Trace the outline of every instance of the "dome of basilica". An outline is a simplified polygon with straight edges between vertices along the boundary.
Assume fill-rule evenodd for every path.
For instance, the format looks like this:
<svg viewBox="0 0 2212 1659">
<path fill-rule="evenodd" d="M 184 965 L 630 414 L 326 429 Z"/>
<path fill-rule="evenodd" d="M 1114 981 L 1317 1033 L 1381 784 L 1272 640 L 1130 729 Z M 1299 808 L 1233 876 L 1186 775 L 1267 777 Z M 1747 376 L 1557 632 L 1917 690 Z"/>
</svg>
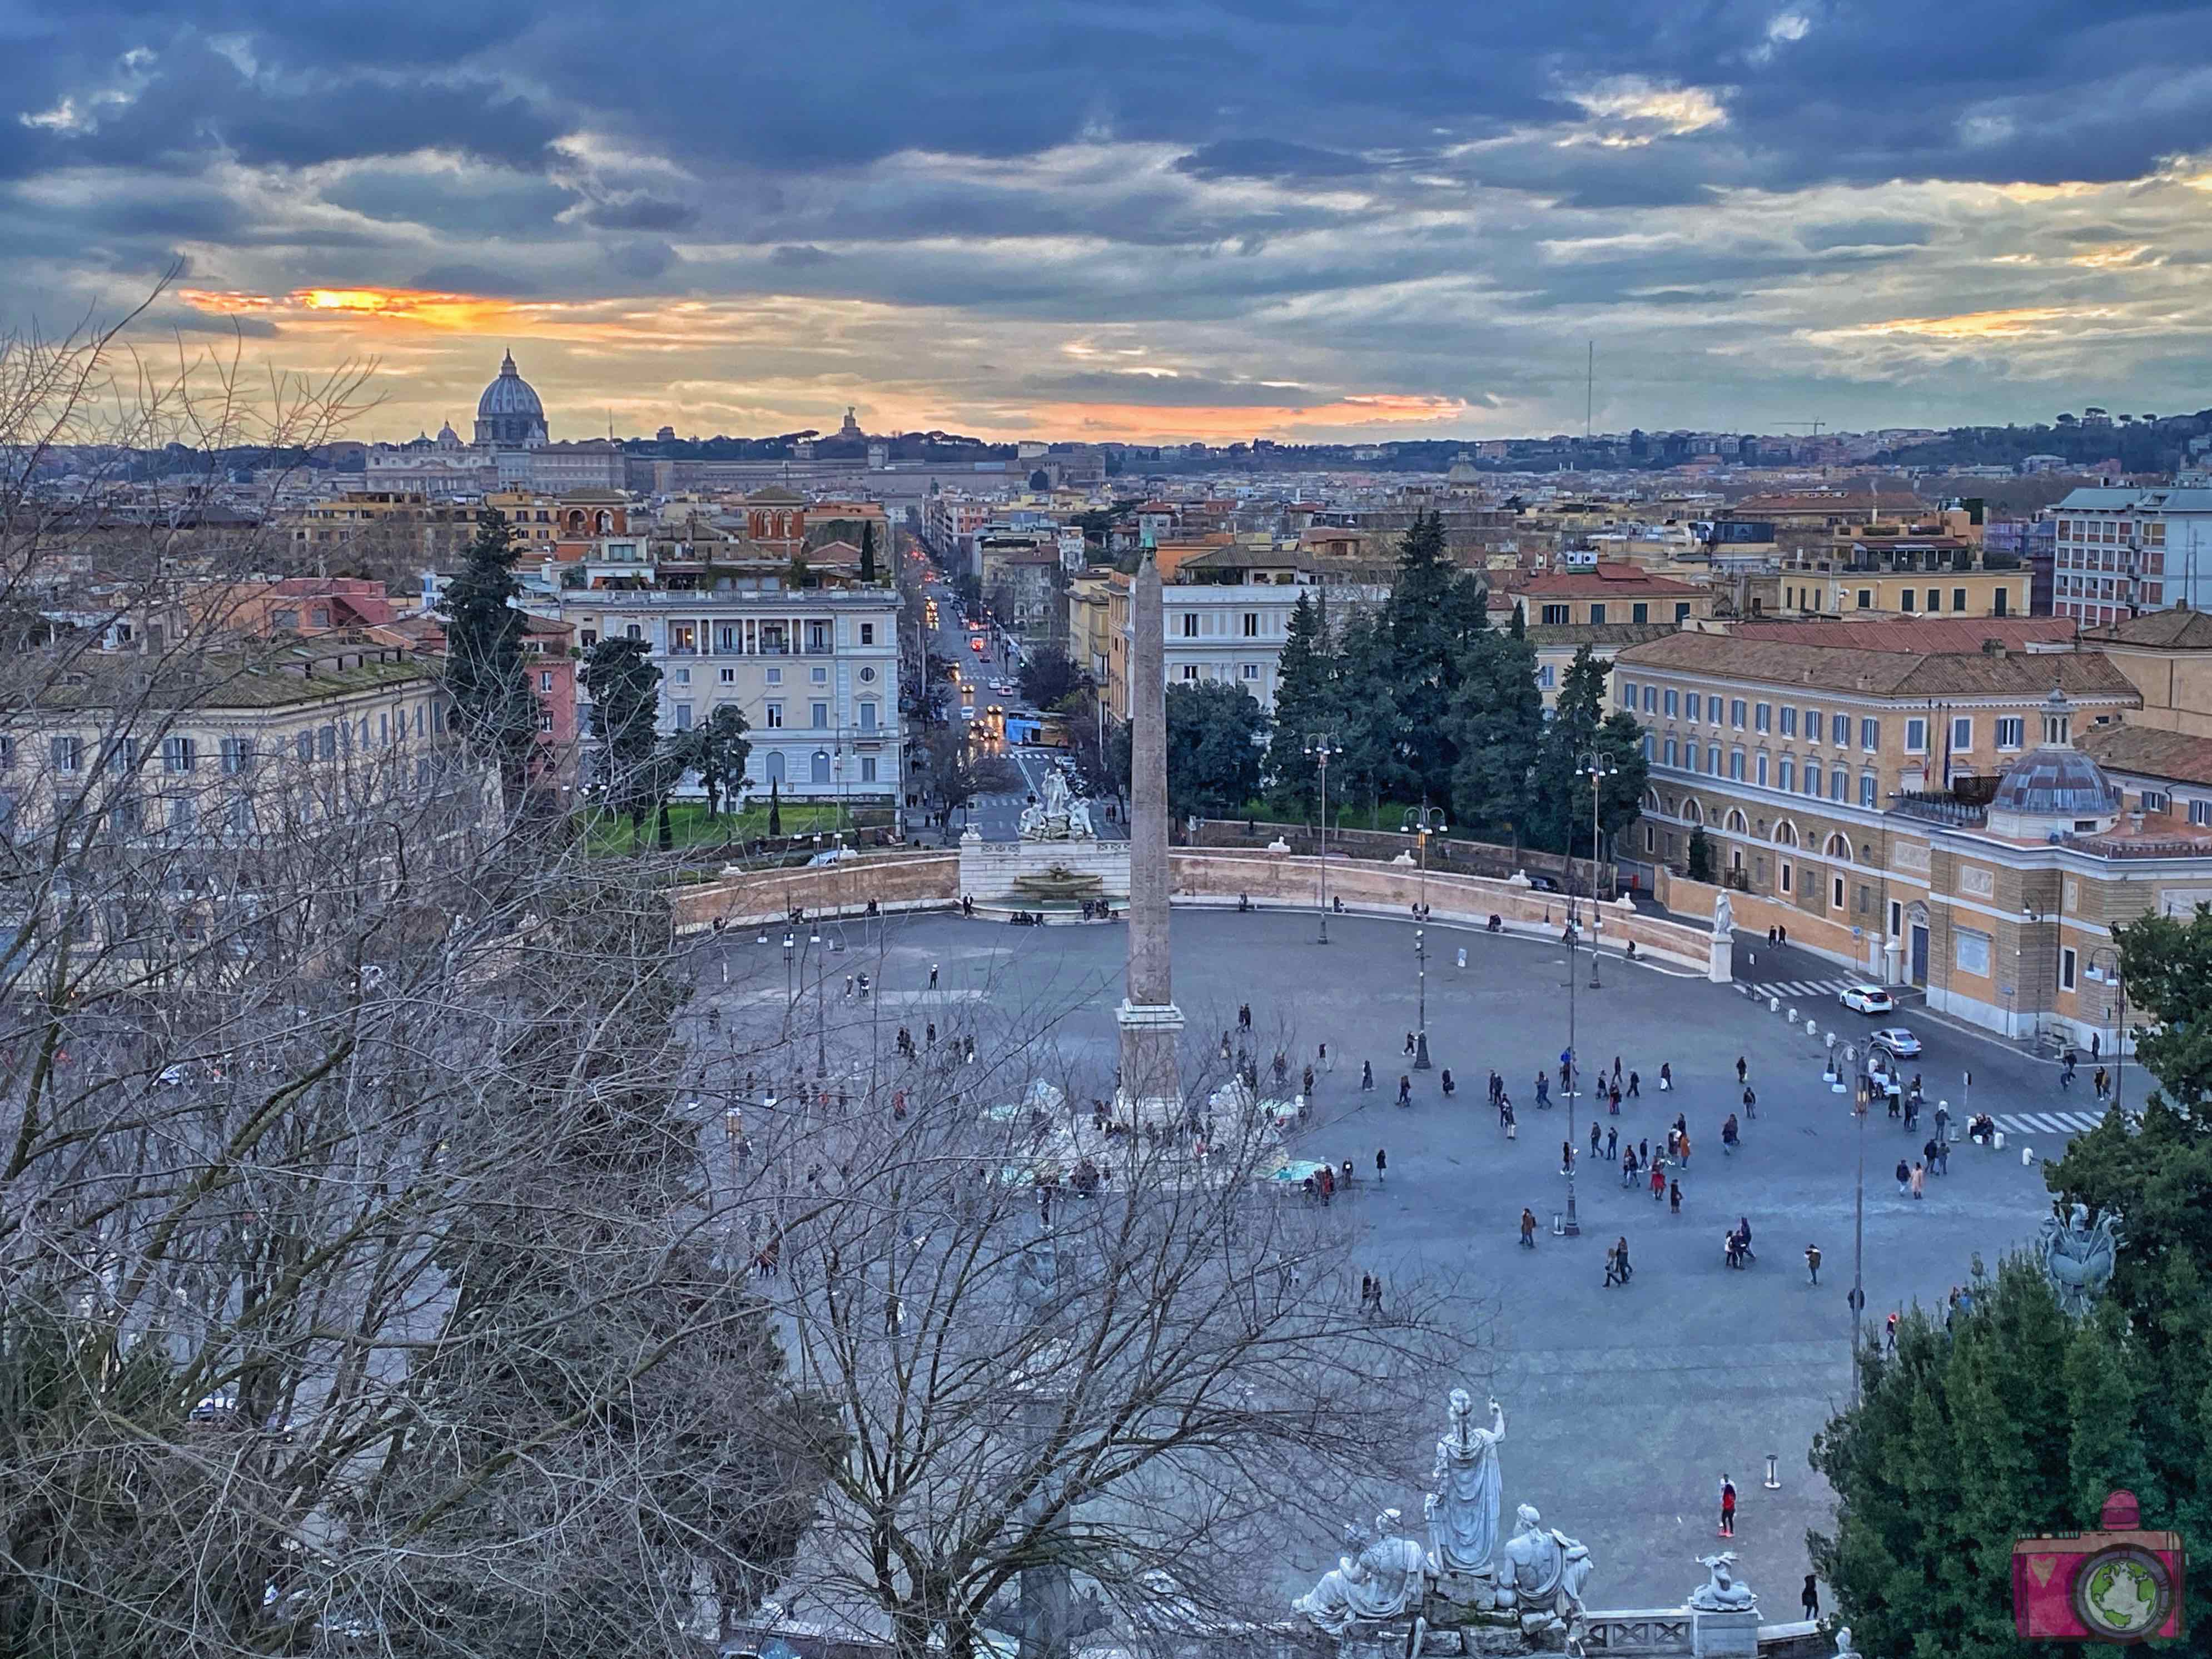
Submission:
<svg viewBox="0 0 2212 1659">
<path fill-rule="evenodd" d="M 487 386 L 478 401 L 475 441 L 499 447 L 532 447 L 547 443 L 548 436 L 542 404 L 532 386 L 520 376 L 510 350 L 505 356 L 496 378 Z"/>
</svg>

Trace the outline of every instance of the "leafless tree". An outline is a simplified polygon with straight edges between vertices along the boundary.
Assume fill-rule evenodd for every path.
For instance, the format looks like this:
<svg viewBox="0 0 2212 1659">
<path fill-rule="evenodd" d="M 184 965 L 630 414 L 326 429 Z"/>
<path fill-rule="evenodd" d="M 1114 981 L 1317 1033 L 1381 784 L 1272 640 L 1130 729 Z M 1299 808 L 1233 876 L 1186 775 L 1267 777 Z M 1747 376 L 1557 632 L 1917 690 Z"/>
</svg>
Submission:
<svg viewBox="0 0 2212 1659">
<path fill-rule="evenodd" d="M 724 1247 L 729 1189 L 710 1180 L 680 1085 L 693 1067 L 677 1030 L 690 982 L 654 880 L 502 812 L 489 770 L 438 728 L 349 723 L 294 751 L 213 744 L 216 714 L 286 698 L 392 683 L 434 700 L 434 683 L 331 641 L 320 664 L 256 634 L 234 587 L 177 556 L 175 515 L 146 453 L 175 437 L 182 461 L 252 443 L 286 454 L 334 429 L 359 392 L 355 378 L 248 396 L 234 358 L 186 358 L 157 376 L 112 331 L 0 345 L 0 1650 L 59 1656 L 314 1653 L 666 1655 L 754 1601 L 781 1571 L 836 1446 L 835 1417 L 787 1384 L 771 1318 Z M 236 568 L 256 563 L 252 526 L 222 551 Z"/>
<path fill-rule="evenodd" d="M 1286 1601 L 1276 1576 L 1286 1536 L 1334 1537 L 1372 1479 L 1400 1457 L 1407 1413 L 1433 1409 L 1439 1377 L 1471 1364 L 1479 1300 L 1437 1280 L 1397 1286 L 1380 1305 L 1362 1296 L 1357 1209 L 1273 1177 L 1285 1161 L 1283 1125 L 1208 1055 L 1197 1056 L 1186 1118 L 1121 1133 L 1097 1098 L 1111 1087 L 1056 1042 L 1076 994 L 1054 1005 L 1012 975 L 947 1012 L 937 1043 L 891 1060 L 842 1097 L 810 1087 L 745 1109 L 747 1169 L 762 1279 L 787 1327 L 800 1383 L 837 1407 L 848 1446 L 784 1599 L 878 1632 L 902 1656 L 979 1652 L 987 1630 L 1024 1632 L 1031 1651 L 1063 1652 L 1088 1620 L 1172 1651 L 1194 1635 L 1283 1620 Z"/>
</svg>

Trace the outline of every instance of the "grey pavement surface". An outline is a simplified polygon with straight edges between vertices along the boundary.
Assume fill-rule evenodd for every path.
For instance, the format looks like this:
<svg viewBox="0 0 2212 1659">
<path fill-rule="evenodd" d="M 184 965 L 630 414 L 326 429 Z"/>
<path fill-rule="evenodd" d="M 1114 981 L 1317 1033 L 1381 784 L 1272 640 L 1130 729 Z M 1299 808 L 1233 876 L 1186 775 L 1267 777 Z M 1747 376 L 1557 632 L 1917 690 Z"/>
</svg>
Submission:
<svg viewBox="0 0 2212 1659">
<path fill-rule="evenodd" d="M 1416 1074 L 1414 1106 L 1395 1107 L 1404 1036 L 1416 1018 L 1413 928 L 1395 920 L 1334 916 L 1322 947 L 1310 912 L 1179 912 L 1173 918 L 1176 986 L 1196 1057 L 1249 1001 L 1262 1054 L 1282 1042 L 1296 1071 L 1326 1041 L 1332 1058 L 1302 1150 L 1362 1171 L 1350 1203 L 1387 1286 L 1440 1265 L 1465 1274 L 1490 1304 L 1492 1374 L 1467 1380 L 1496 1393 L 1509 1413 L 1504 1504 L 1536 1503 L 1547 1521 L 1592 1546 L 1594 1606 L 1672 1605 L 1701 1579 L 1692 1556 L 1714 1538 L 1717 1485 L 1724 1471 L 1738 1484 L 1741 1569 L 1772 1617 L 1794 1617 L 1808 1527 L 1827 1524 L 1832 1497 L 1805 1462 L 1813 1437 L 1850 1389 L 1848 1301 L 1857 1138 L 1846 1101 L 1823 1083 L 1818 1043 L 1735 988 L 1607 958 L 1596 992 L 1579 956 L 1574 1012 L 1584 1066 L 1637 1071 L 1644 1091 L 1607 1126 L 1659 1140 L 1679 1110 L 1693 1138 L 1681 1214 L 1620 1186 L 1617 1164 L 1588 1159 L 1586 1104 L 1573 1107 L 1582 1237 L 1553 1237 L 1569 1109 L 1536 1108 L 1530 1082 L 1567 1040 L 1566 960 L 1559 945 L 1441 926 L 1430 929 L 1429 1028 L 1437 1066 L 1454 1070 L 1457 1097 L 1440 1097 L 1440 1071 Z M 1110 1084 L 1125 932 L 1117 925 L 1028 929 L 931 915 L 848 928 L 848 951 L 828 957 L 830 1048 L 851 1054 L 942 1002 L 944 1021 L 1000 1018 L 1027 1029 L 1056 1020 L 1056 1043 Z M 1891 1170 L 1933 1131 L 1928 1117 L 1911 1136 L 1877 1111 L 1865 1126 L 1865 1272 L 1869 1324 L 1912 1300 L 1940 1305 L 1978 1250 L 1987 1261 L 2031 1240 L 2046 1209 L 2039 1171 L 2019 1155 L 1961 1145 L 1921 1202 L 1900 1196 Z M 2005 1118 L 2090 1109 L 2081 1093 L 2062 1097 L 2051 1066 L 1907 1010 L 1876 1021 L 1844 1012 L 1829 991 L 1820 1024 L 1857 1039 L 1878 1024 L 1905 1023 L 1921 1034 L 1928 1100 L 1950 1099 L 1962 1133 L 1960 1075 L 1972 1070 L 1974 1104 Z M 1386 1500 L 1415 1516 L 1443 1409 L 1406 1426 L 1403 1456 L 1371 1492 L 1345 1495 L 1347 1520 Z M 1742 1054 L 1759 1101 L 1739 1153 L 1723 1157 L 1718 1129 L 1740 1097 L 1733 1067 Z M 764 985 L 780 971 L 775 950 L 732 940 L 732 980 Z M 1802 951 L 1778 960 L 1759 951 L 1777 985 L 1842 977 Z M 1758 1262 L 1742 1272 L 1724 1267 L 1721 1236 L 1741 1215 L 1751 1220 Z M 1484 1098 L 1492 1066 L 1507 1078 L 1521 1132 L 1508 1142 Z M 1601 1288 L 1603 1249 L 1625 1234 L 1638 1270 L 1628 1288 Z M 1331 1564 L 1333 1539 L 1285 1539 L 1285 1571 Z M 866 968 L 884 994 L 878 1011 L 843 1002 L 842 975 Z M 1523 1204 L 1546 1224 L 1534 1252 L 1518 1249 L 1516 1228 Z M 1825 1253 L 1820 1286 L 1808 1285 L 1802 1251 L 1812 1242 Z M 1388 1189 L 1369 1182 L 1377 1146 L 1389 1150 Z M 2063 1134 L 2028 1135 L 2038 1156 L 2057 1156 Z M 1661 1062 L 1672 1062 L 1676 1092 L 1655 1092 Z M 1780 1491 L 1763 1487 L 1766 1454 L 1777 1455 Z M 1358 1091 L 1361 1061 L 1374 1062 L 1377 1089 Z M 943 966 L 939 993 L 927 990 L 930 963 Z"/>
</svg>

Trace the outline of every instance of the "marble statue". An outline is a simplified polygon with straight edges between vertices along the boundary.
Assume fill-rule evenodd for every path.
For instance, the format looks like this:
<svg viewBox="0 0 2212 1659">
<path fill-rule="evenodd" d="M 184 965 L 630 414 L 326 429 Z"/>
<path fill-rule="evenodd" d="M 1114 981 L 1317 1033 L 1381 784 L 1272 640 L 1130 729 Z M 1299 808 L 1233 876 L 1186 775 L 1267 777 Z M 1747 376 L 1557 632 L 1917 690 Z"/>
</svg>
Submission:
<svg viewBox="0 0 2212 1659">
<path fill-rule="evenodd" d="M 1733 914 L 1732 902 L 1727 890 L 1723 889 L 1716 893 L 1711 933 L 1717 938 L 1728 938 L 1732 934 Z"/>
<path fill-rule="evenodd" d="M 1449 1395 L 1450 1431 L 1437 1443 L 1431 1479 L 1436 1489 L 1425 1498 L 1425 1510 L 1431 1540 L 1428 1565 L 1436 1573 L 1487 1574 L 1492 1571 L 1492 1559 L 1498 1540 L 1501 1480 L 1497 1446 L 1505 1435 L 1505 1424 L 1501 1407 L 1494 1399 L 1488 1402 L 1492 1426 L 1487 1431 L 1473 1425 L 1473 1401 L 1465 1389 L 1454 1389 Z"/>
<path fill-rule="evenodd" d="M 1525 1613 L 1548 1613 L 1569 1620 L 1583 1612 L 1582 1592 L 1593 1565 L 1587 1548 L 1577 1540 L 1542 1526 L 1540 1513 L 1534 1505 L 1519 1505 L 1516 1534 L 1504 1547 L 1506 1566 L 1502 1572 L 1501 1600 Z"/>
<path fill-rule="evenodd" d="M 1024 840 L 1085 840 L 1096 838 L 1086 807 L 1077 807 L 1063 776 L 1055 767 L 1045 771 L 1037 802 L 1023 809 L 1018 823 L 1018 833 Z"/>
<path fill-rule="evenodd" d="M 1711 1612 L 1743 1612 L 1755 1608 L 1755 1595 L 1749 1587 L 1733 1579 L 1731 1568 L 1738 1558 L 1734 1552 L 1724 1551 L 1714 1555 L 1696 1558 L 1709 1571 L 1709 1581 L 1691 1593 L 1686 1604 L 1694 1610 Z"/>
<path fill-rule="evenodd" d="M 2118 1214 L 2100 1212 L 2093 1227 L 2087 1206 L 2076 1203 L 2064 1220 L 2056 1213 L 2044 1221 L 2038 1244 L 2043 1271 L 2063 1311 L 2075 1316 L 2085 1316 L 2112 1279 L 2121 1240 Z"/>
<path fill-rule="evenodd" d="M 1417 1540 L 1396 1534 L 1401 1514 L 1394 1508 L 1376 1516 L 1374 1534 L 1355 1522 L 1346 1528 L 1345 1545 L 1353 1553 L 1340 1557 L 1337 1568 L 1326 1574 L 1312 1590 L 1294 1601 L 1291 1607 L 1319 1629 L 1340 1637 L 1358 1627 L 1402 1617 L 1417 1610 L 1425 1585 L 1423 1552 Z"/>
<path fill-rule="evenodd" d="M 1854 1646 L 1851 1631 L 1849 1626 L 1842 1626 L 1836 1631 L 1834 1636 L 1836 1645 L 1835 1659 L 1863 1659 Z"/>
</svg>

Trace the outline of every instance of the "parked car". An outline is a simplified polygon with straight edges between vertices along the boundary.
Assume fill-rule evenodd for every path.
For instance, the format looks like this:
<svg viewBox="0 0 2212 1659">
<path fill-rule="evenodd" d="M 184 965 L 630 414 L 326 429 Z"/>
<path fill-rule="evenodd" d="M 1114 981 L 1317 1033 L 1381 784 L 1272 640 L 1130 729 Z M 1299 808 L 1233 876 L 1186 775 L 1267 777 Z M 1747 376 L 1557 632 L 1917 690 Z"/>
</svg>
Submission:
<svg viewBox="0 0 2212 1659">
<path fill-rule="evenodd" d="M 1839 1000 L 1846 1008 L 1866 1015 L 1876 1015 L 1894 1012 L 1894 1000 L 1887 990 L 1879 986 L 1857 985 L 1847 988 L 1839 994 Z"/>
<path fill-rule="evenodd" d="M 1915 1034 L 1908 1028 L 1894 1027 L 1877 1030 L 1870 1039 L 1871 1044 L 1898 1058 L 1907 1058 L 1920 1055 L 1923 1046 Z"/>
</svg>

